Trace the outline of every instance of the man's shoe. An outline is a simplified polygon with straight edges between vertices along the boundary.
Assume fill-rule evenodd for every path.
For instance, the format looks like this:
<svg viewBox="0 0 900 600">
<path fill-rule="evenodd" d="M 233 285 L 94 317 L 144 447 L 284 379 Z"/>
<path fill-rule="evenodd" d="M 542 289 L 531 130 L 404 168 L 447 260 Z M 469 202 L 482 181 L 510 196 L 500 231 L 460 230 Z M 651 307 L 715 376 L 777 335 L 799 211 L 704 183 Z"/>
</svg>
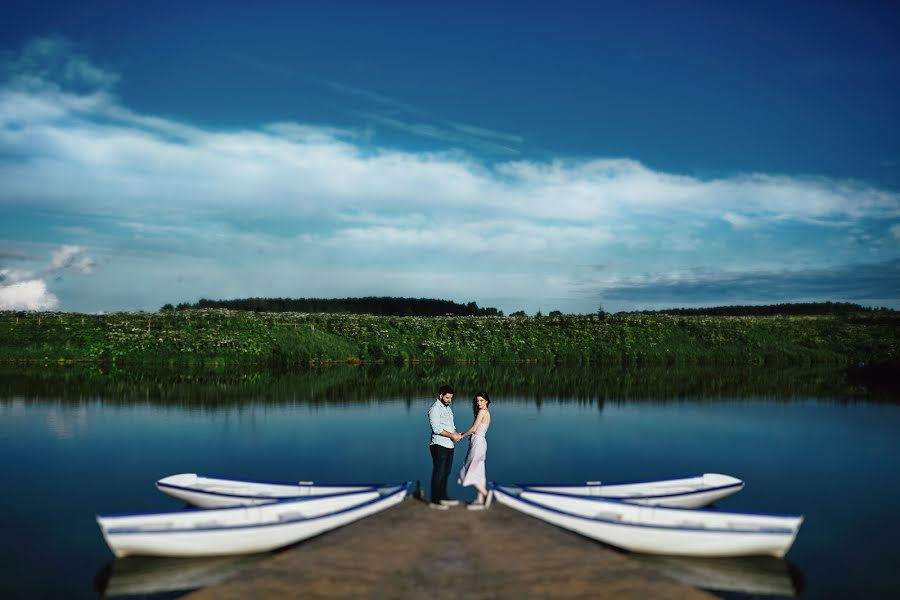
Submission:
<svg viewBox="0 0 900 600">
<path fill-rule="evenodd" d="M 443 504 L 437 503 L 431 503 L 430 501 L 429 506 L 430 508 L 438 510 L 448 510 L 449 506 Z"/>
<path fill-rule="evenodd" d="M 457 506 L 460 504 L 460 501 L 455 499 L 444 499 L 440 501 L 440 504 L 446 507 Z"/>
<path fill-rule="evenodd" d="M 487 507 L 486 506 L 484 502 L 474 502 L 467 504 L 466 507 L 469 510 L 483 510 Z"/>
</svg>

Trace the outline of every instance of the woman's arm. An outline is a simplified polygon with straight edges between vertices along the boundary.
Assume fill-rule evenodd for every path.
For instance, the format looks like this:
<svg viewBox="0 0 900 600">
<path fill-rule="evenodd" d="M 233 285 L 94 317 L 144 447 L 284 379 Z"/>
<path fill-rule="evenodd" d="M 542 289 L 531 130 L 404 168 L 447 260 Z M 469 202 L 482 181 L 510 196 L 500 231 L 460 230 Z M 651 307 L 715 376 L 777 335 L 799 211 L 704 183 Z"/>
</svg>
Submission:
<svg viewBox="0 0 900 600">
<path fill-rule="evenodd" d="M 462 436 L 465 437 L 474 433 L 478 426 L 484 421 L 486 414 L 486 409 L 480 409 L 477 415 L 473 424 L 469 429 L 462 433 Z"/>
</svg>

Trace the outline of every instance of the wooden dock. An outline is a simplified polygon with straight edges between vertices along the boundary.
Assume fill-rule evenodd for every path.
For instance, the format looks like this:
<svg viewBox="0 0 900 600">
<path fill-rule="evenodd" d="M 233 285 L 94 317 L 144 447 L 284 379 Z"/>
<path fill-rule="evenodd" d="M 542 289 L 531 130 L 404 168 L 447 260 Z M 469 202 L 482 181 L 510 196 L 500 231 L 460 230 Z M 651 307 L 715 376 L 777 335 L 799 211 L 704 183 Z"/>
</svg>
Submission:
<svg viewBox="0 0 900 600">
<path fill-rule="evenodd" d="M 627 557 L 596 542 L 532 518 L 496 503 L 486 511 L 469 511 L 461 506 L 444 511 L 432 510 L 421 500 L 410 498 L 399 505 L 368 518 L 286 549 L 233 579 L 189 594 L 191 600 L 243 600 L 247 598 L 293 598 L 316 599 L 372 598 L 484 599 L 569 598 L 685 600 L 717 598 L 710 594 L 663 577 Z"/>
</svg>

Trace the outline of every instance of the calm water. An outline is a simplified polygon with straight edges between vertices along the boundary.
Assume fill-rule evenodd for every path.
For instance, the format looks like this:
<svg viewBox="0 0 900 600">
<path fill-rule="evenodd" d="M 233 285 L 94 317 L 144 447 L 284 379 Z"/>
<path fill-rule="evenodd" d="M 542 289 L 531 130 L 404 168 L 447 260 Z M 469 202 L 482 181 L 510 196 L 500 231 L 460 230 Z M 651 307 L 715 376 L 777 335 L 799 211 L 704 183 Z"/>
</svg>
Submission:
<svg viewBox="0 0 900 600">
<path fill-rule="evenodd" d="M 4 480 L 0 526 L 5 544 L 0 545 L 0 597 L 93 598 L 120 573 L 148 561 L 113 562 L 94 521 L 95 513 L 175 509 L 181 505 L 154 490 L 153 482 L 164 475 L 188 471 L 248 478 L 284 480 L 311 479 L 324 482 L 428 480 L 430 473 L 426 411 L 433 400 L 430 394 L 445 377 L 458 387 L 454 408 L 459 429 L 471 424 L 470 397 L 479 381 L 492 395 L 493 423 L 489 434 L 488 477 L 500 481 L 568 481 L 654 478 L 711 471 L 733 474 L 748 482 L 743 492 L 720 503 L 720 508 L 806 514 L 806 521 L 786 562 L 776 560 L 672 562 L 661 567 L 712 582 L 727 575 L 751 595 L 790 595 L 794 589 L 811 598 L 896 597 L 898 502 L 900 485 L 895 464 L 900 456 L 900 404 L 844 383 L 841 374 L 816 372 L 736 373 L 603 372 L 539 367 L 457 367 L 366 370 L 340 367 L 296 374 L 176 373 L 129 374 L 92 371 L 0 371 L 0 459 Z M 149 568 L 178 569 L 181 562 L 150 561 Z M 475 492 L 453 485 L 450 494 L 468 500 Z M 466 446 L 458 447 L 454 469 L 462 464 Z"/>
</svg>

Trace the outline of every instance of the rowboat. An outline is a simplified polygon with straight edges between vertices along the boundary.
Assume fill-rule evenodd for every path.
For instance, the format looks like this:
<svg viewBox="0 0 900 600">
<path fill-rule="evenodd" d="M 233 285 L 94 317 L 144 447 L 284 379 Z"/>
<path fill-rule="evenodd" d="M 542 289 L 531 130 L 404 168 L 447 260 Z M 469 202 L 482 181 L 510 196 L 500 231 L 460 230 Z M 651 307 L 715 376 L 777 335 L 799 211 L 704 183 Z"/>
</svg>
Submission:
<svg viewBox="0 0 900 600">
<path fill-rule="evenodd" d="M 205 508 L 153 513 L 98 515 L 97 521 L 106 542 L 117 558 L 132 555 L 163 556 L 213 556 L 265 552 L 298 542 L 371 515 L 401 502 L 412 488 L 412 481 L 357 491 L 323 495 L 257 505 L 226 508 Z"/>
<path fill-rule="evenodd" d="M 157 490 L 198 507 L 222 507 L 263 504 L 282 500 L 359 491 L 384 484 L 351 484 L 321 485 L 309 481 L 291 482 L 271 482 L 217 478 L 191 473 L 182 473 L 162 478 L 156 482 Z"/>
<path fill-rule="evenodd" d="M 497 501 L 529 515 L 616 547 L 635 552 L 692 556 L 726 556 L 769 555 L 783 557 L 795 541 L 803 516 L 725 512 L 714 510 L 639 505 L 623 501 L 554 492 L 539 492 L 508 485 L 490 483 Z"/>
<path fill-rule="evenodd" d="M 592 480 L 582 484 L 563 485 L 549 484 L 516 484 L 517 487 L 534 491 L 550 492 L 597 497 L 647 505 L 659 505 L 690 508 L 706 506 L 740 491 L 745 486 L 743 481 L 729 475 L 714 473 L 706 473 L 699 475 L 679 478 L 656 480 L 604 483 Z"/>
</svg>

